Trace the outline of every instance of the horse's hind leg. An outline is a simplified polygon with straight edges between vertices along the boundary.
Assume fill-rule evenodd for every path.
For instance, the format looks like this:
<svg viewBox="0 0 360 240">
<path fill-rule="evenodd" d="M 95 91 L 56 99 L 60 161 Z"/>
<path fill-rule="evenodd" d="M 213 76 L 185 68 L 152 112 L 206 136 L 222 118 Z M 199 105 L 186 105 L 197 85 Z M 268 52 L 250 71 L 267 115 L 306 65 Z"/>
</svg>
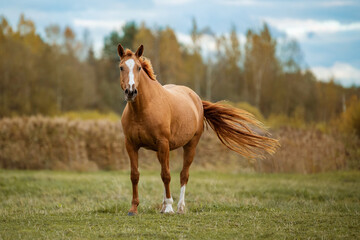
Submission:
<svg viewBox="0 0 360 240">
<path fill-rule="evenodd" d="M 200 135 L 196 135 L 192 140 L 183 147 L 184 151 L 183 162 L 183 168 L 180 174 L 180 182 L 181 186 L 180 193 L 179 201 L 177 207 L 178 207 L 177 212 L 178 213 L 185 213 L 185 190 L 189 177 L 189 170 L 190 166 L 193 161 L 195 155 L 196 149 L 196 147 L 199 141 L 201 134 Z"/>
<path fill-rule="evenodd" d="M 161 165 L 161 177 L 163 181 L 164 185 L 164 199 L 161 211 L 161 213 L 174 213 L 172 206 L 173 200 L 171 196 L 170 189 L 170 183 L 171 179 L 169 163 L 169 143 L 167 140 L 163 140 L 158 142 L 158 149 L 157 153 L 158 159 Z"/>
</svg>

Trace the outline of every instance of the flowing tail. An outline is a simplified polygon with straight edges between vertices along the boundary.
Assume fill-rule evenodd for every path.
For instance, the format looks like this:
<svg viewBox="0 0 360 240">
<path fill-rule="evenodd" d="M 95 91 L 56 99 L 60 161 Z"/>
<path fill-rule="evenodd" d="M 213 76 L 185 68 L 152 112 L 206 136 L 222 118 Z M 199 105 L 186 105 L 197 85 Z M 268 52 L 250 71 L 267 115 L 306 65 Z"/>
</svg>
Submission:
<svg viewBox="0 0 360 240">
<path fill-rule="evenodd" d="M 246 111 L 242 110 L 218 103 L 213 103 L 206 101 L 202 101 L 205 121 L 215 132 L 222 143 L 230 149 L 248 158 L 264 158 L 266 153 L 273 154 L 280 145 L 278 141 L 269 137 L 270 135 L 264 126 L 260 121 L 256 120 L 254 116 Z"/>
</svg>

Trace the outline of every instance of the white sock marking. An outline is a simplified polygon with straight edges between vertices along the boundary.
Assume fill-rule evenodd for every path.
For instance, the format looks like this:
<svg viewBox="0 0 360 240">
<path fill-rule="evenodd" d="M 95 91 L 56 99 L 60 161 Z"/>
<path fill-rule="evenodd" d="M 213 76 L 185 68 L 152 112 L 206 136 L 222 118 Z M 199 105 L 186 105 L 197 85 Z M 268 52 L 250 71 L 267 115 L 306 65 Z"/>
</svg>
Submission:
<svg viewBox="0 0 360 240">
<path fill-rule="evenodd" d="M 135 61 L 132 59 L 127 60 L 125 63 L 128 67 L 129 69 L 129 80 L 130 90 L 131 92 L 134 84 L 135 84 L 134 79 L 133 69 L 135 65 Z"/>
<path fill-rule="evenodd" d="M 168 198 L 166 198 L 166 192 L 164 188 L 164 197 L 163 204 L 161 212 L 164 213 L 174 213 L 172 206 L 173 202 L 173 198 L 172 197 Z"/>
<path fill-rule="evenodd" d="M 187 186 L 183 185 L 180 190 L 181 190 L 180 193 L 180 195 L 178 205 L 178 212 L 184 212 L 185 210 L 185 191 L 186 187 Z"/>
</svg>

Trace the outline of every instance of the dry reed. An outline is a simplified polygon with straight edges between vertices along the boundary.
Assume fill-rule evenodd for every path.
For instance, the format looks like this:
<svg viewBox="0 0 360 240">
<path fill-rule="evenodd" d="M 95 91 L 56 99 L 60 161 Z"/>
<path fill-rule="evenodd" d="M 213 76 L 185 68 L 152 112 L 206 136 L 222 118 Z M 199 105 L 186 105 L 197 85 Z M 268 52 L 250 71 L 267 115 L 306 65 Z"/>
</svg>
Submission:
<svg viewBox="0 0 360 240">
<path fill-rule="evenodd" d="M 125 150 L 122 130 L 120 122 L 114 122 L 106 120 L 71 120 L 64 118 L 51 118 L 36 116 L 37 117 L 7 118 L 0 119 L 0 168 L 11 169 L 49 169 L 87 171 L 100 169 L 109 170 L 129 169 L 128 157 Z M 250 162 L 225 147 L 211 130 L 205 131 L 197 148 L 197 153 L 192 168 L 240 171 L 245 169 L 263 172 L 294 172 L 309 173 L 342 169 L 346 168 L 346 150 L 341 141 L 332 135 L 323 133 L 314 129 L 279 128 L 273 135 L 280 140 L 281 147 L 275 154 L 257 162 Z M 155 152 L 141 149 L 139 157 L 139 166 L 143 169 L 160 169 Z M 171 170 L 180 170 L 182 165 L 182 148 L 170 153 Z"/>
</svg>

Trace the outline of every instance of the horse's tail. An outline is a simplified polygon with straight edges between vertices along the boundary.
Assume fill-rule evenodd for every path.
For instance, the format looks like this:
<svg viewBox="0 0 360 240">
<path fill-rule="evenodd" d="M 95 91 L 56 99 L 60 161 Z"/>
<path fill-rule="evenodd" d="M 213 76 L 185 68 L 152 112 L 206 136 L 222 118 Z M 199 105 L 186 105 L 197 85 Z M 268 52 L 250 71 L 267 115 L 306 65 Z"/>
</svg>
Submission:
<svg viewBox="0 0 360 240">
<path fill-rule="evenodd" d="M 279 141 L 269 137 L 270 135 L 264 126 L 260 121 L 256 120 L 254 116 L 246 111 L 242 110 L 218 103 L 213 103 L 206 101 L 202 101 L 204 112 L 204 120 L 215 132 L 222 143 L 230 149 L 246 157 L 253 158 L 264 158 L 265 153 L 273 154 L 279 146 Z"/>
</svg>

